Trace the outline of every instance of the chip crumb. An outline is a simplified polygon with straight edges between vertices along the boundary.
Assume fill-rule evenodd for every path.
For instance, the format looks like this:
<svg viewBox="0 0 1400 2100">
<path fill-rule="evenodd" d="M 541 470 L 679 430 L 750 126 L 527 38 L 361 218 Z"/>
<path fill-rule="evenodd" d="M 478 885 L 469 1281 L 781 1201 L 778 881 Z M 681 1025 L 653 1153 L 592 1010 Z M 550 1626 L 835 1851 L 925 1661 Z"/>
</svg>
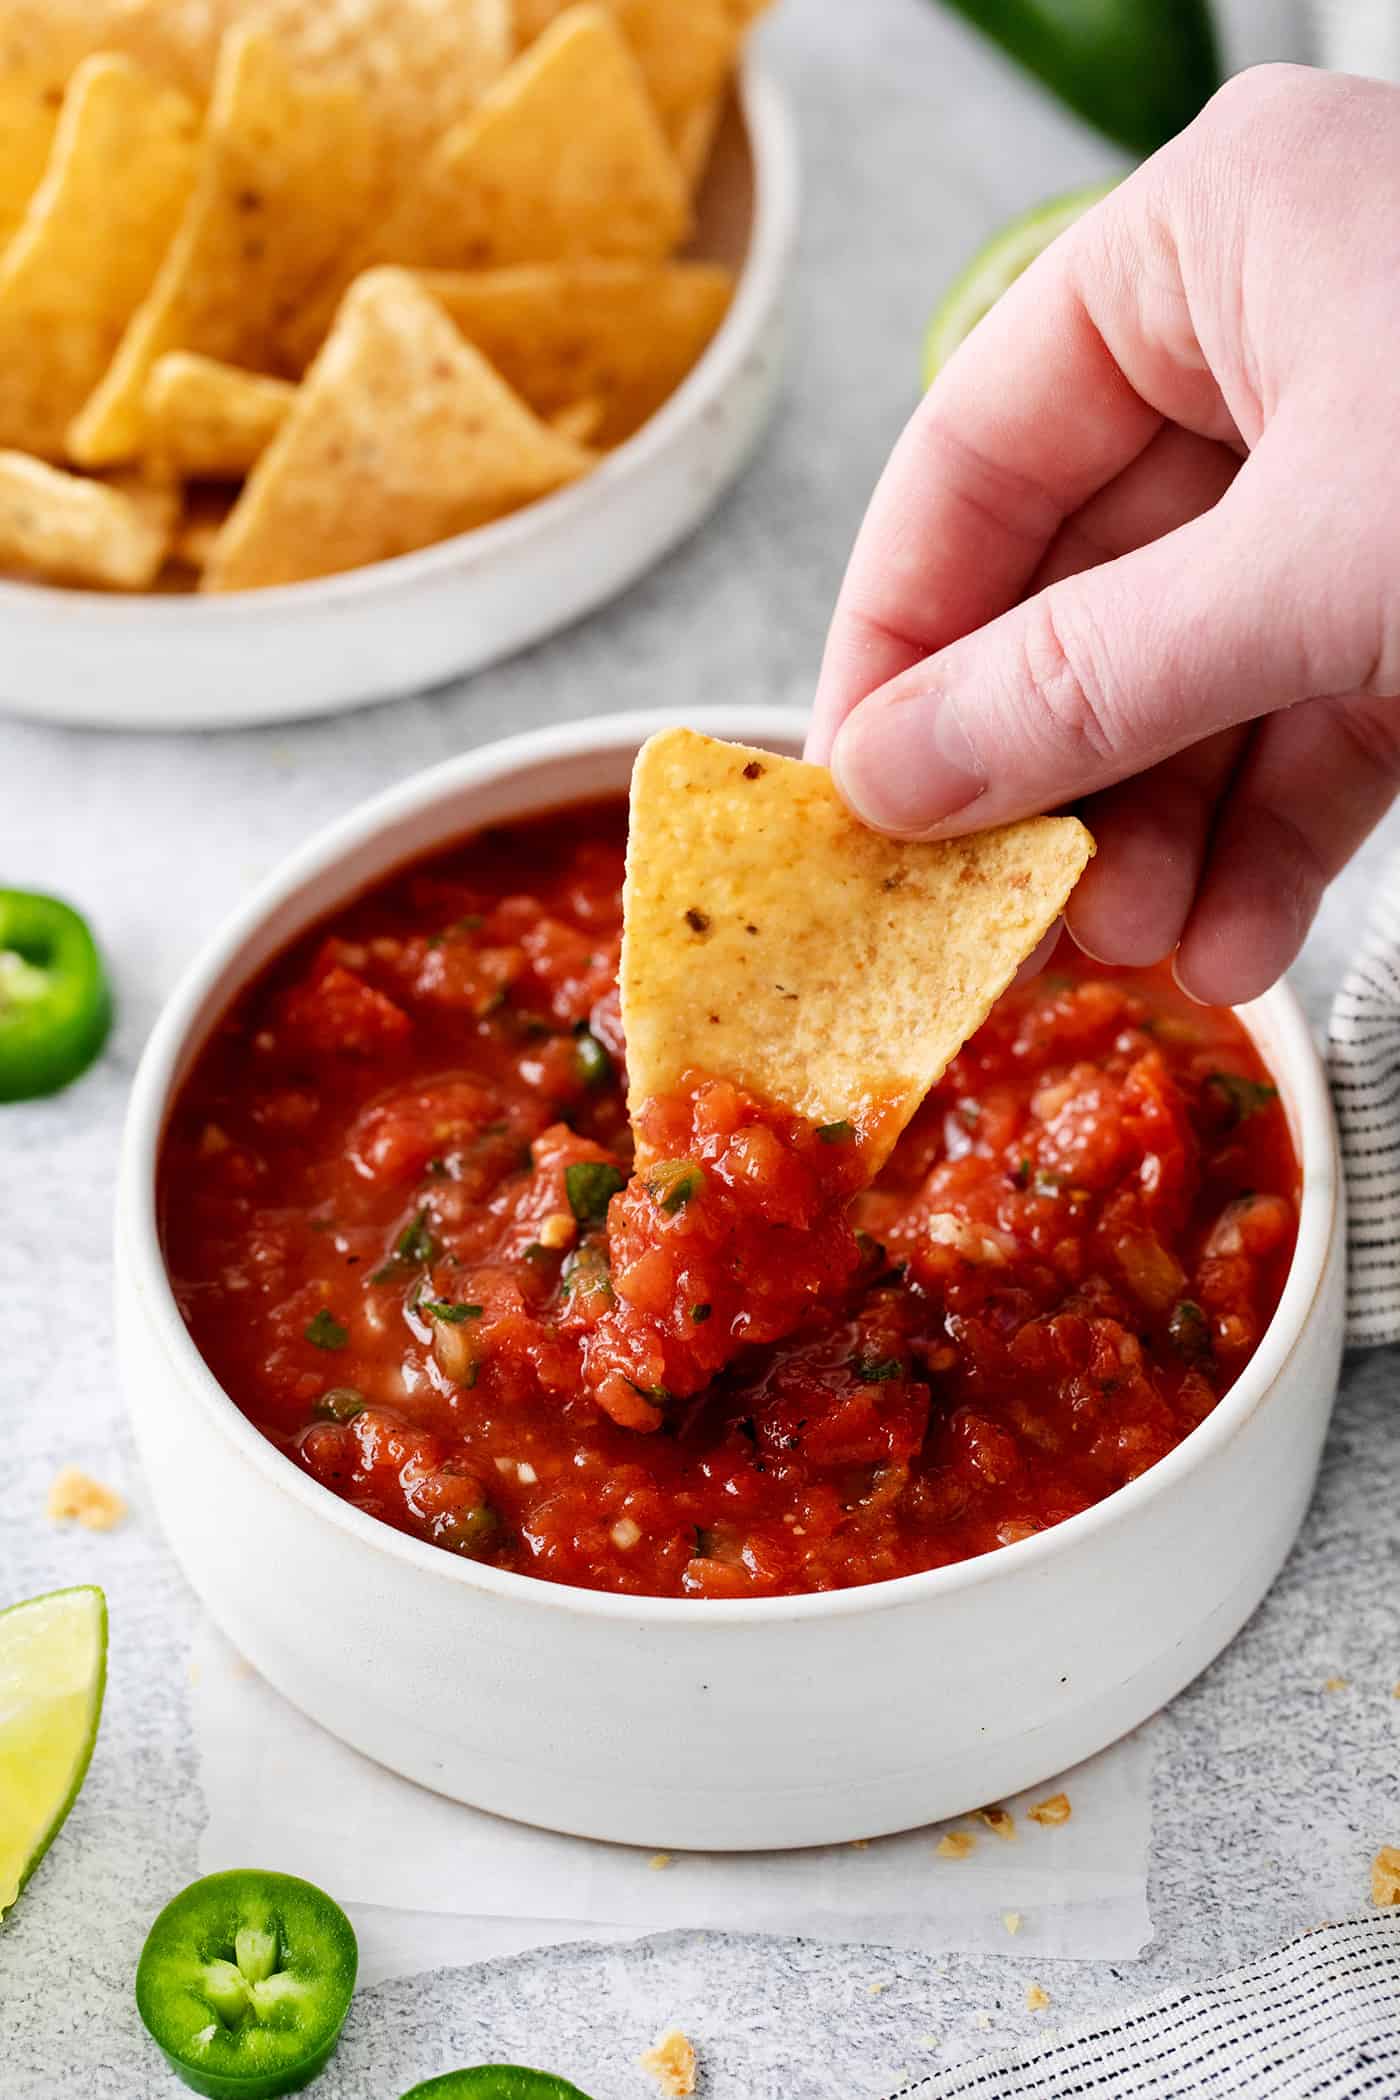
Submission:
<svg viewBox="0 0 1400 2100">
<path fill-rule="evenodd" d="M 1031 1807 L 1027 1812 L 1030 1819 L 1044 1826 L 1052 1826 L 1064 1824 L 1070 1820 L 1072 1813 L 1070 1801 L 1065 1793 L 1060 1792 Z"/>
<path fill-rule="evenodd" d="M 658 1852 L 651 1856 L 647 1864 L 652 1871 L 663 1871 L 672 1864 L 673 1856 L 670 1852 Z"/>
<path fill-rule="evenodd" d="M 995 1804 L 974 1811 L 976 1819 L 996 1835 L 1006 1841 L 1015 1837 L 1015 1819 L 1011 1812 L 1001 1804 Z"/>
<path fill-rule="evenodd" d="M 992 2015 L 983 2009 L 975 2014 L 975 2024 L 981 2031 L 989 2031 L 992 2025 Z"/>
<path fill-rule="evenodd" d="M 693 2046 L 682 2030 L 677 2027 L 666 2030 L 638 2060 L 641 2068 L 655 2079 L 661 2091 L 675 2100 L 684 2100 L 695 2092 L 697 2069 L 696 2053 Z"/>
<path fill-rule="evenodd" d="M 1400 1847 L 1387 1845 L 1381 1847 L 1374 1856 L 1371 1869 L 1371 1901 L 1375 1907 L 1400 1907 Z"/>
<path fill-rule="evenodd" d="M 1038 1983 L 1030 1983 L 1026 1990 L 1026 2005 L 1028 2010 L 1034 2012 L 1042 2011 L 1048 2008 L 1051 2002 L 1048 1994 Z"/>
<path fill-rule="evenodd" d="M 864 1838 L 849 1841 L 849 1849 L 854 1849 L 859 1850 L 868 1849 L 871 1840 Z"/>
<path fill-rule="evenodd" d="M 872 1982 L 867 1987 L 868 1994 L 874 1996 L 882 1993 L 889 1988 L 888 1979 Z"/>
<path fill-rule="evenodd" d="M 940 2037 L 933 2033 L 928 2033 L 915 2038 L 916 2045 L 925 2048 L 937 2048 L 940 2044 Z"/>
<path fill-rule="evenodd" d="M 1392 1698 L 1400 1701 L 1400 1682 L 1397 1682 L 1392 1689 Z"/>
<path fill-rule="evenodd" d="M 1348 1688 L 1350 1680 L 1343 1676 L 1333 1675 L 1326 1679 L 1323 1685 L 1324 1692 L 1335 1693 Z"/>
<path fill-rule="evenodd" d="M 1010 1910 L 1004 1912 L 1002 1922 L 1007 1933 L 1014 1936 L 1021 1931 L 1023 1920 L 1022 1914 L 1018 1911 Z"/>
<path fill-rule="evenodd" d="M 967 1857 L 975 1849 L 976 1839 L 972 1833 L 961 1831 L 952 1831 L 945 1834 L 939 1841 L 935 1849 L 938 1856 L 950 1859 L 961 1859 Z"/>
<path fill-rule="evenodd" d="M 93 1531 L 108 1531 L 120 1524 L 127 1512 L 127 1504 L 120 1494 L 73 1466 L 63 1467 L 51 1483 L 46 1508 L 47 1517 L 55 1521 L 75 1521 L 84 1528 Z"/>
</svg>

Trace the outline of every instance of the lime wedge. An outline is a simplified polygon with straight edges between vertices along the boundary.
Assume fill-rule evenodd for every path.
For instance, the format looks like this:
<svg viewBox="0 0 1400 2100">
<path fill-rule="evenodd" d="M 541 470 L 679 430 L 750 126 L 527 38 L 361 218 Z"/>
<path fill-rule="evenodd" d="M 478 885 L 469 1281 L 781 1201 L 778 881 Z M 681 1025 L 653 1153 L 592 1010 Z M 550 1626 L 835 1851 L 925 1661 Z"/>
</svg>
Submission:
<svg viewBox="0 0 1400 2100">
<path fill-rule="evenodd" d="M 104 1592 L 92 1586 L 55 1591 L 0 1611 L 0 1918 L 13 1904 L 61 1826 L 84 1781 L 97 1733 L 105 1684 L 107 1616 Z"/>
<path fill-rule="evenodd" d="M 923 380 L 927 387 L 963 340 L 1022 272 L 1066 229 L 1114 187 L 1113 182 L 1082 188 L 1039 204 L 1006 224 L 989 240 L 953 282 L 933 314 L 925 336 L 923 350 Z"/>
</svg>

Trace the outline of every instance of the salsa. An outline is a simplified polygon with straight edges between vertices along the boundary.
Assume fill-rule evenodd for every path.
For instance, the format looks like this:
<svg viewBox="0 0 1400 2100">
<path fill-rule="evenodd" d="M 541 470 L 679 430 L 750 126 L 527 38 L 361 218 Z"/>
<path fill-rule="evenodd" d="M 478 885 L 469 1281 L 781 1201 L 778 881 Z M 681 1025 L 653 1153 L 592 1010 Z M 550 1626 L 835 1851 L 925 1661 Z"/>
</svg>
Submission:
<svg viewBox="0 0 1400 2100">
<path fill-rule="evenodd" d="M 1249 1360 L 1278 1302 L 1295 1240 L 1298 1170 L 1275 1089 L 1235 1016 L 1189 1003 L 1165 970 L 1111 971 L 1064 948 L 1050 972 L 1009 992 L 950 1067 L 869 1188 L 856 1128 L 812 1125 L 710 1073 L 640 1108 L 635 1158 L 616 989 L 626 807 L 607 802 L 484 833 L 395 873 L 286 950 L 242 993 L 211 1034 L 177 1100 L 163 1150 L 159 1193 L 166 1260 L 183 1314 L 212 1372 L 262 1433 L 323 1486 L 398 1529 L 462 1555 L 556 1582 L 634 1594 L 741 1598 L 852 1586 L 946 1565 L 1031 1535 L 1097 1502 L 1162 1458 L 1206 1417 Z"/>
</svg>

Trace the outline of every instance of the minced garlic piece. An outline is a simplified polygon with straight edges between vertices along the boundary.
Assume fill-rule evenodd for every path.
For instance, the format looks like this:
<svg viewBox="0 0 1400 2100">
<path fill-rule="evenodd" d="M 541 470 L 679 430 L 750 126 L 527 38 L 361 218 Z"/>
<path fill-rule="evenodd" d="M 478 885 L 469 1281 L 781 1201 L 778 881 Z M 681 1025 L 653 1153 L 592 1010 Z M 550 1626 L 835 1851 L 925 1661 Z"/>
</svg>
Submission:
<svg viewBox="0 0 1400 2100">
<path fill-rule="evenodd" d="M 1070 1820 L 1072 1811 L 1068 1797 L 1061 1792 L 1030 1808 L 1027 1812 L 1031 1820 L 1043 1825 L 1050 1826 L 1063 1824 Z"/>
<path fill-rule="evenodd" d="M 1377 1907 L 1400 1906 L 1400 1848 L 1388 1845 L 1380 1848 L 1374 1857 L 1371 1870 L 1371 1901 Z"/>
<path fill-rule="evenodd" d="M 661 2035 L 653 2046 L 644 2052 L 638 2060 L 641 2068 L 655 2079 L 662 2092 L 673 2100 L 685 2100 L 695 2092 L 697 2068 L 696 2053 L 687 2036 L 678 2028 L 671 2028 Z"/>
<path fill-rule="evenodd" d="M 558 1212 L 545 1217 L 539 1226 L 538 1241 L 541 1246 L 554 1251 L 565 1249 L 573 1245 L 577 1235 L 577 1223 L 570 1213 Z"/>
<path fill-rule="evenodd" d="M 935 1849 L 938 1856 L 951 1859 L 961 1859 L 967 1857 L 975 1848 L 976 1840 L 974 1834 L 963 1831 L 953 1831 L 945 1834 L 939 1841 Z"/>
<path fill-rule="evenodd" d="M 56 1521 L 72 1520 L 92 1531 L 107 1531 L 119 1524 L 126 1514 L 127 1504 L 120 1494 L 73 1466 L 67 1466 L 56 1475 L 50 1487 L 46 1508 L 48 1517 Z"/>
<path fill-rule="evenodd" d="M 1049 1996 L 1039 1984 L 1031 1983 L 1026 1989 L 1026 2005 L 1028 2010 L 1034 2012 L 1042 2011 L 1048 2008 L 1051 2002 Z"/>
</svg>

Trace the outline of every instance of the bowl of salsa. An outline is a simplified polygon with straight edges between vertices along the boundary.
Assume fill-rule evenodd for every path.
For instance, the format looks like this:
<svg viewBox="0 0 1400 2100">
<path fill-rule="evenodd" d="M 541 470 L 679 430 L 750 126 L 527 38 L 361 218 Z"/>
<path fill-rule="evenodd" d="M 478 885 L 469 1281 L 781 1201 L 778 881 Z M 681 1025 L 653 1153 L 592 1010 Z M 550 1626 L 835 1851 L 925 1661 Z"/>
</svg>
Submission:
<svg viewBox="0 0 1400 2100">
<path fill-rule="evenodd" d="M 161 1017 L 136 1083 L 123 1163 L 118 1263 L 121 1359 L 143 1458 L 170 1542 L 214 1617 L 280 1691 L 360 1750 L 452 1796 L 547 1826 L 648 1845 L 761 1848 L 862 1837 L 956 1813 L 1049 1776 L 1144 1719 L 1210 1661 L 1254 1608 L 1289 1548 L 1311 1486 L 1340 1356 L 1341 1220 L 1335 1141 L 1324 1080 L 1303 1016 L 1285 986 L 1235 1014 L 1193 1005 L 1164 970 L 1114 971 L 1062 947 L 1049 969 L 1001 997 L 867 1185 L 849 1123 L 811 1124 L 717 1073 L 696 1072 L 629 1122 L 617 981 L 628 772 L 652 721 L 626 716 L 535 734 L 466 755 L 396 788 L 302 849 L 209 948 Z M 730 708 L 695 725 L 777 752 L 800 748 L 800 717 Z"/>
</svg>

